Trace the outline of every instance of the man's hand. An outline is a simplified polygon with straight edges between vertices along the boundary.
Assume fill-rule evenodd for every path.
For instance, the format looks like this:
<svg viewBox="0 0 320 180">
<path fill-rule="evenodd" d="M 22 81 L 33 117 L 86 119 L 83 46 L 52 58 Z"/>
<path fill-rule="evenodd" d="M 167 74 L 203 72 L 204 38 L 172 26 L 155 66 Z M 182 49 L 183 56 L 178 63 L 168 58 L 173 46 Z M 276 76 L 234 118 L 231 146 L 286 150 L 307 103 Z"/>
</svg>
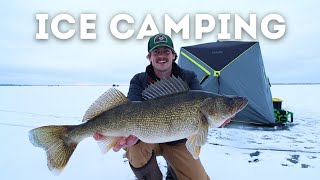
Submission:
<svg viewBox="0 0 320 180">
<path fill-rule="evenodd" d="M 129 135 L 131 136 L 121 138 L 115 145 L 113 148 L 113 151 L 118 152 L 121 148 L 128 147 L 132 146 L 132 145 L 136 144 L 139 139 L 136 137 L 132 135 Z M 104 136 L 98 133 L 94 133 L 93 137 L 95 140 L 99 140 L 103 138 Z"/>
</svg>

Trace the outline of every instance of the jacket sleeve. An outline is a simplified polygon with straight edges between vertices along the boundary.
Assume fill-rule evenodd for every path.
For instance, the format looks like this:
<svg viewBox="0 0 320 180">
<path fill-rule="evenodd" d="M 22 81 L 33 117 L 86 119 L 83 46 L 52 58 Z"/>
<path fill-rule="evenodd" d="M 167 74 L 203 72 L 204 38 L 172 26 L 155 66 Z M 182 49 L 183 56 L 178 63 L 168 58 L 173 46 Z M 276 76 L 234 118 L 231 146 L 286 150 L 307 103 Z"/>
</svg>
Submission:
<svg viewBox="0 0 320 180">
<path fill-rule="evenodd" d="M 130 101 L 140 101 L 144 100 L 142 98 L 143 86 L 141 78 L 141 74 L 137 74 L 131 79 L 130 84 L 128 94 L 127 96 Z M 136 143 L 137 144 L 141 142 L 140 138 Z"/>
<path fill-rule="evenodd" d="M 189 79 L 188 77 L 189 81 L 188 84 L 191 90 L 200 90 L 204 89 L 202 88 L 198 79 L 195 73 L 191 71 L 188 72 L 190 72 L 189 75 Z"/>
<path fill-rule="evenodd" d="M 140 74 L 137 74 L 131 79 L 130 84 L 128 94 L 127 96 L 129 100 L 134 101 L 140 101 L 144 100 L 142 98 L 143 86 L 140 80 L 139 75 Z"/>
</svg>

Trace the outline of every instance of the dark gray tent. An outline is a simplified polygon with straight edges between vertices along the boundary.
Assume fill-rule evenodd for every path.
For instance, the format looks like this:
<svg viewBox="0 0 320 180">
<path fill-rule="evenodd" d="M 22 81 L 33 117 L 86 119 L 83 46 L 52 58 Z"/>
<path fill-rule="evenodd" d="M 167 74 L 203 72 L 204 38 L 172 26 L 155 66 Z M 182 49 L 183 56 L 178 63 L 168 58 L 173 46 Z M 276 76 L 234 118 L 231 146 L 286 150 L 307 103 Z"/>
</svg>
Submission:
<svg viewBox="0 0 320 180">
<path fill-rule="evenodd" d="M 259 44 L 258 42 L 225 41 L 221 42 L 217 42 L 202 44 L 192 46 L 182 47 L 180 53 L 178 63 L 182 68 L 191 70 L 195 72 L 204 90 L 220 94 L 229 95 L 238 95 L 248 97 L 249 102 L 246 108 L 236 115 L 234 121 L 273 125 L 275 122 L 275 118 L 273 110 L 273 105 L 269 82 L 266 76 Z"/>
</svg>

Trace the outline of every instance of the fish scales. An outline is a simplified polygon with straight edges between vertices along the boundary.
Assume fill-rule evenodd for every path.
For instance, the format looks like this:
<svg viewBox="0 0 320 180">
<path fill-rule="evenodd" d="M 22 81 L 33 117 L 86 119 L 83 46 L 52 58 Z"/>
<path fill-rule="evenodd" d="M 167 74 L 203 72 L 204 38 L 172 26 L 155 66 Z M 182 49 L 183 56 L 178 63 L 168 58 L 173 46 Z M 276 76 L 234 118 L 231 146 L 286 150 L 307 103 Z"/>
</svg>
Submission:
<svg viewBox="0 0 320 180">
<path fill-rule="evenodd" d="M 185 138 L 185 133 L 195 132 L 197 131 L 201 119 L 200 104 L 206 97 L 202 96 L 202 92 L 190 91 L 190 92 L 167 98 L 162 98 L 141 102 L 134 102 L 121 105 L 101 114 L 94 119 L 80 126 L 68 134 L 70 138 L 79 136 L 79 134 L 84 134 L 84 137 L 89 136 L 85 134 L 92 134 L 97 131 L 102 134 L 110 136 L 123 136 L 134 135 L 149 143 L 159 143 L 171 141 L 179 139 L 182 135 L 181 139 Z M 168 137 L 166 138 L 159 139 L 159 135 Z"/>
<path fill-rule="evenodd" d="M 162 143 L 187 138 L 186 147 L 191 154 L 196 159 L 199 157 L 200 149 L 206 142 L 208 134 L 208 127 L 219 127 L 228 119 L 232 117 L 246 106 L 248 102 L 246 98 L 238 96 L 225 96 L 203 91 L 197 91 L 189 90 L 187 84 L 179 78 L 174 77 L 158 82 L 143 91 L 142 96 L 147 100 L 142 102 L 130 102 L 121 92 L 116 89 L 112 88 L 108 90 L 97 99 L 88 109 L 83 118 L 83 123 L 78 125 L 55 125 L 39 127 L 29 131 L 29 140 L 34 146 L 43 148 L 47 153 L 47 164 L 50 171 L 57 175 L 63 170 L 77 146 L 79 142 L 88 137 L 92 137 L 95 132 L 104 135 L 101 139 L 97 141 L 102 152 L 105 153 L 109 150 L 123 137 L 134 135 L 144 142 L 149 143 Z M 158 90 L 162 92 L 153 92 Z"/>
</svg>

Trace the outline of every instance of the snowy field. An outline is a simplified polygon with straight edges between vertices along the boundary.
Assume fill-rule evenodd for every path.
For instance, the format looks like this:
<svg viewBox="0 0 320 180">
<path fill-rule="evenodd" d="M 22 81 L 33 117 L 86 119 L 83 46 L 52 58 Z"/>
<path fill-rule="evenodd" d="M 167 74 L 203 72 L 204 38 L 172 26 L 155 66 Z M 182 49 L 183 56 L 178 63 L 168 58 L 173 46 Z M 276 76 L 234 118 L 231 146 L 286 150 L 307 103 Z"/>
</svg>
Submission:
<svg viewBox="0 0 320 180">
<path fill-rule="evenodd" d="M 111 151 L 102 156 L 99 149 L 93 138 L 88 138 L 79 144 L 64 171 L 59 176 L 55 176 L 47 169 L 45 152 L 41 149 L 33 146 L 28 139 L 28 131 L 38 126 L 54 124 L 79 124 L 82 117 L 89 105 L 110 87 L 104 86 L 30 86 L 0 87 L 0 137 L 2 141 L 0 151 L 0 179 L 5 180 L 64 180 L 75 179 L 80 180 L 93 179 L 97 180 L 118 179 L 135 179 L 126 159 L 122 157 L 124 153 L 123 149 L 117 153 Z M 320 179 L 320 97 L 320 85 L 274 85 L 271 89 L 274 97 L 278 97 L 284 100 L 282 107 L 294 113 L 294 122 L 285 128 L 278 129 L 257 127 L 250 127 L 242 125 L 230 125 L 225 128 L 211 130 L 208 143 L 202 149 L 200 157 L 211 179 L 218 180 L 300 180 L 316 180 Z M 166 162 L 159 156 L 158 161 L 164 175 Z M 128 86 L 121 86 L 117 88 L 126 94 Z"/>
</svg>

